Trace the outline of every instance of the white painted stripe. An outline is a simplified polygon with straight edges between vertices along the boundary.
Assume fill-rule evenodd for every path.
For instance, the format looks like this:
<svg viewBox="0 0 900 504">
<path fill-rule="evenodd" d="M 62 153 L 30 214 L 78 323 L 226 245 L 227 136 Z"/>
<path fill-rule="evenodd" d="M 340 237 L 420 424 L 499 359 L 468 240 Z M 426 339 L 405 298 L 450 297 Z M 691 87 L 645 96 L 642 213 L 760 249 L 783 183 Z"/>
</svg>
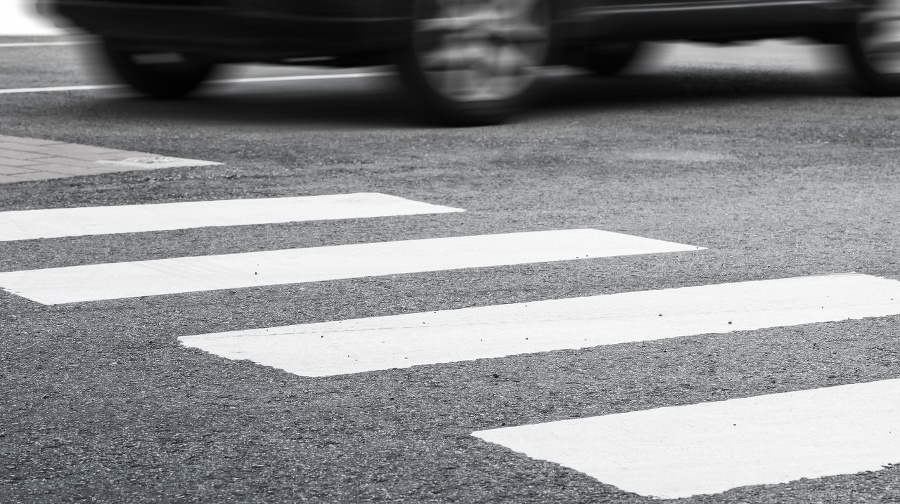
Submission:
<svg viewBox="0 0 900 504">
<path fill-rule="evenodd" d="M 0 212 L 0 241 L 25 240 L 30 239 L 172 230 L 216 226 L 228 226 L 310 221 L 458 212 L 462 209 L 430 204 L 379 193 L 355 193 L 352 194 L 256 199 L 247 199 L 136 205 L 52 209 Z"/>
<path fill-rule="evenodd" d="M 0 286 L 10 292 L 44 304 L 54 304 L 258 286 L 322 281 L 363 277 L 589 258 L 622 255 L 698 250 L 697 247 L 596 230 L 577 230 L 532 232 L 347 245 L 211 256 L 190 257 L 0 273 Z"/>
<path fill-rule="evenodd" d="M 342 79 L 348 79 L 385 76 L 391 74 L 384 72 L 360 72 L 362 73 L 309 75 L 295 76 L 246 78 L 215 80 L 208 81 L 210 84 L 259 83 L 291 81 L 319 80 Z M 122 89 L 126 87 L 121 85 L 80 85 L 78 86 L 67 86 L 32 88 L 22 88 L 0 89 L 0 94 L 20 94 L 50 92 L 83 91 L 118 89 Z"/>
<path fill-rule="evenodd" d="M 230 359 L 247 359 L 303 376 L 326 376 L 550 351 L 705 334 L 900 314 L 900 282 L 864 275 L 848 274 L 747 282 L 616 294 L 400 315 L 180 337 L 181 343 Z"/>
<path fill-rule="evenodd" d="M 55 42 L 29 42 L 7 43 L 0 43 L 0 48 L 10 48 L 33 47 L 56 46 L 61 46 L 80 45 L 90 43 L 86 41 L 59 41 Z"/>
<path fill-rule="evenodd" d="M 681 498 L 699 494 L 714 494 L 740 486 L 783 483 L 799 479 L 881 470 L 885 465 L 900 462 L 900 380 L 882 381 L 643 411 L 475 432 L 474 436 L 541 460 L 547 460 L 581 472 L 626 491 L 660 498 Z"/>
<path fill-rule="evenodd" d="M 0 89 L 0 94 L 25 94 L 30 93 L 53 92 L 80 91 L 96 90 L 115 89 L 123 88 L 123 86 L 117 85 L 80 85 L 78 86 L 64 86 L 35 88 L 22 88 Z"/>
<path fill-rule="evenodd" d="M 337 74 L 327 74 L 294 76 L 266 77 L 248 78 L 243 78 L 209 81 L 212 83 L 219 83 L 223 84 L 236 83 L 256 83 L 290 81 L 315 80 L 347 79 L 388 76 L 393 74 L 386 72 L 359 72 L 361 73 Z"/>
</svg>

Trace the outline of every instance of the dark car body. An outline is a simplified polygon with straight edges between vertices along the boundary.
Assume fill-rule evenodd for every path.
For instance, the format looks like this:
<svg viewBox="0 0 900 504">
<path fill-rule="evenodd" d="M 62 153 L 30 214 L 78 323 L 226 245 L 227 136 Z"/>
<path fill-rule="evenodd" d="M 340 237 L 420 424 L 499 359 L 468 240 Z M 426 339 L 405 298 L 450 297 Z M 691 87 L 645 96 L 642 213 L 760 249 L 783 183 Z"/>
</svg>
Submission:
<svg viewBox="0 0 900 504">
<path fill-rule="evenodd" d="M 171 50 L 207 54 L 223 61 L 277 61 L 282 59 L 372 53 L 392 50 L 400 46 L 404 24 L 409 23 L 397 1 L 374 2 L 377 6 L 367 6 L 357 0 L 332 0 L 328 2 L 299 2 L 236 0 L 64 0 L 51 2 L 50 9 L 92 33 L 130 42 L 140 48 L 151 50 Z"/>
<path fill-rule="evenodd" d="M 212 63 L 254 61 L 296 63 L 311 58 L 341 67 L 397 63 L 410 87 L 437 117 L 460 123 L 496 122 L 521 106 L 531 86 L 512 82 L 526 72 L 526 65 L 565 64 L 582 65 L 607 76 L 618 72 L 633 59 L 641 42 L 660 40 L 686 40 L 724 42 L 783 37 L 804 37 L 845 46 L 858 76 L 858 89 L 873 94 L 896 94 L 896 72 L 881 70 L 876 63 L 888 44 L 871 51 L 865 37 L 876 29 L 871 13 L 880 13 L 877 30 L 895 22 L 876 1 L 862 0 L 326 0 L 41 0 L 42 8 L 90 32 L 101 36 L 110 50 L 120 54 L 174 52 Z M 502 76 L 503 92 L 460 92 L 466 84 L 454 83 L 452 92 L 441 89 L 444 79 L 469 80 Z M 485 70 L 485 58 L 479 58 L 479 49 L 508 62 Z M 516 25 L 503 26 L 504 17 L 517 17 Z M 113 64 L 121 75 L 124 60 Z M 143 74 L 125 81 L 147 77 Z"/>
</svg>

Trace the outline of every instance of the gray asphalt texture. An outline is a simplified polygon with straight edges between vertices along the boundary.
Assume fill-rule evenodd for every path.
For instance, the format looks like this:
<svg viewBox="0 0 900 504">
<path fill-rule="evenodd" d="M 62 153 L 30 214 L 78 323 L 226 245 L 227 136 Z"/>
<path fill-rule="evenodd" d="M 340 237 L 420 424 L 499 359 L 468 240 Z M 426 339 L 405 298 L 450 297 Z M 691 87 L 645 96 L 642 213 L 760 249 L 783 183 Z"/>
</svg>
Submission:
<svg viewBox="0 0 900 504">
<path fill-rule="evenodd" d="M 224 166 L 138 172 L 0 185 L 0 210 L 326 194 L 372 191 L 467 209 L 466 213 L 222 228 L 0 243 L 0 271 L 169 257 L 491 233 L 588 227 L 707 247 L 701 251 L 440 272 L 50 306 L 0 292 L 0 503 L 65 502 L 652 502 L 554 464 L 537 461 L 471 437 L 472 431 L 900 377 L 899 316 L 704 336 L 323 378 L 306 378 L 242 361 L 230 361 L 178 345 L 179 335 L 547 299 L 855 271 L 899 280 L 900 100 L 856 97 L 831 74 L 735 63 L 662 65 L 654 72 L 608 81 L 580 75 L 549 79 L 538 103 L 503 126 L 461 129 L 426 127 L 393 78 L 226 87 L 175 104 L 90 92 L 0 95 L 0 133 L 221 162 Z M 743 488 L 678 501 L 687 503 L 900 502 L 900 466 L 881 471 Z M 69 48 L 0 49 L 2 88 L 84 84 Z"/>
</svg>

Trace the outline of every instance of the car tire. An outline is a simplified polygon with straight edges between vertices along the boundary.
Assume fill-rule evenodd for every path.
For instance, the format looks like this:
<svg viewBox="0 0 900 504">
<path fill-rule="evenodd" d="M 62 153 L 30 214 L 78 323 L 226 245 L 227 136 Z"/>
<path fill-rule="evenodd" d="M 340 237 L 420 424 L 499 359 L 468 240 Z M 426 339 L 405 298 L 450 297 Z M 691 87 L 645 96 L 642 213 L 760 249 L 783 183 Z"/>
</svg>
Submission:
<svg viewBox="0 0 900 504">
<path fill-rule="evenodd" d="M 856 22 L 847 29 L 845 45 L 853 72 L 852 87 L 861 94 L 876 96 L 900 96 L 900 11 L 893 0 L 869 0 L 857 15 Z"/>
<path fill-rule="evenodd" d="M 198 88 L 210 75 L 215 67 L 213 63 L 199 57 L 181 53 L 157 53 L 135 52 L 127 49 L 121 43 L 106 39 L 102 45 L 103 54 L 110 67 L 119 78 L 135 90 L 149 97 L 161 99 L 175 99 L 183 97 Z"/>
<path fill-rule="evenodd" d="M 452 125 L 485 125 L 502 121 L 525 105 L 532 96 L 541 67 L 545 64 L 549 50 L 551 18 L 548 0 L 414 0 L 409 47 L 400 56 L 399 69 L 402 80 L 424 109 L 429 119 Z"/>
<path fill-rule="evenodd" d="M 636 61 L 640 55 L 642 46 L 639 42 L 623 42 L 619 43 L 612 43 L 599 46 L 589 49 L 585 56 L 584 68 L 596 75 L 603 77 L 612 77 L 622 72 Z"/>
</svg>

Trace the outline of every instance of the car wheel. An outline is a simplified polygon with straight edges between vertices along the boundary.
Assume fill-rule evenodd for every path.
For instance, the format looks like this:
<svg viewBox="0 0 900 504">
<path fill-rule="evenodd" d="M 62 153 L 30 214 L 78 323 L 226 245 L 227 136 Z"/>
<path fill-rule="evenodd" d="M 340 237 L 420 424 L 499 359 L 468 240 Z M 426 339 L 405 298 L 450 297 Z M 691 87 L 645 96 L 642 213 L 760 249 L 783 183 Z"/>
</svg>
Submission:
<svg viewBox="0 0 900 504">
<path fill-rule="evenodd" d="M 410 45 L 399 61 L 400 73 L 407 86 L 419 99 L 431 117 L 445 123 L 460 125 L 490 124 L 501 121 L 525 104 L 532 92 L 541 66 L 546 62 L 550 40 L 550 13 L 547 0 L 415 0 Z"/>
<path fill-rule="evenodd" d="M 639 55 L 641 48 L 641 44 L 637 42 L 624 42 L 620 43 L 611 43 L 589 49 L 585 57 L 584 68 L 599 76 L 608 77 L 616 75 L 623 71 L 636 60 Z"/>
<path fill-rule="evenodd" d="M 852 85 L 858 91 L 863 94 L 881 96 L 891 96 L 900 95 L 900 4 L 895 0 L 873 0 L 866 3 L 863 9 L 858 13 L 856 23 L 848 30 L 846 46 L 855 75 Z"/>
<path fill-rule="evenodd" d="M 106 40 L 103 44 L 103 52 L 112 70 L 127 84 L 137 91 L 150 97 L 164 99 L 175 99 L 186 95 L 193 91 L 208 78 L 214 67 L 213 63 L 197 57 L 181 53 L 154 53 L 130 51 L 114 41 Z"/>
</svg>

